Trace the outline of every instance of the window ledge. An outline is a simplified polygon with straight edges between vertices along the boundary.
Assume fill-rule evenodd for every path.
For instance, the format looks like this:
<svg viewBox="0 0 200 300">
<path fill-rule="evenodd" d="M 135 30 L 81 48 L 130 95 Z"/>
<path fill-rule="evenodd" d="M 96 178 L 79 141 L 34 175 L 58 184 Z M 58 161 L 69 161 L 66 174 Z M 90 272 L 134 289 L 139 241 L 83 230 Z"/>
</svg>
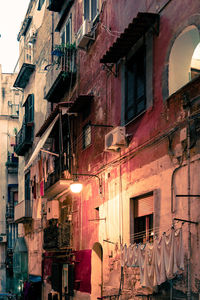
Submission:
<svg viewBox="0 0 200 300">
<path fill-rule="evenodd" d="M 145 109 L 145 110 L 141 112 L 141 113 L 134 117 L 129 121 L 126 123 L 125 121 L 124 126 L 127 126 L 134 122 L 140 117 L 144 115 L 147 111 L 147 109 Z"/>
</svg>

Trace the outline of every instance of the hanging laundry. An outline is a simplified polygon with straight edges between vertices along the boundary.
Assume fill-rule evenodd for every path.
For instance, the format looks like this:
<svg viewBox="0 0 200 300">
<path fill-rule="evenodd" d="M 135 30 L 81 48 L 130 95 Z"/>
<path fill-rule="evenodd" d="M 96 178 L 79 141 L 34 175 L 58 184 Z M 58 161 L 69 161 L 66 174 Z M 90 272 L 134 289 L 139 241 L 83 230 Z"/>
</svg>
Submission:
<svg viewBox="0 0 200 300">
<path fill-rule="evenodd" d="M 40 196 L 43 197 L 44 195 L 44 181 L 43 179 L 40 183 Z"/>
<path fill-rule="evenodd" d="M 39 170 L 39 181 L 40 183 L 43 179 L 43 157 L 41 154 L 41 158 L 38 162 Z"/>
<path fill-rule="evenodd" d="M 174 230 L 176 229 L 172 228 L 169 235 L 165 233 L 158 239 L 154 239 L 154 243 L 140 244 L 136 245 L 136 244 L 127 247 L 127 245 L 121 246 L 121 266 L 135 267 L 139 266 L 140 272 L 140 277 L 141 285 L 147 287 L 153 287 L 159 285 L 169 279 L 172 279 L 178 273 L 184 270 L 184 255 L 183 248 L 182 229 Z"/>
<path fill-rule="evenodd" d="M 47 170 L 47 155 L 45 155 L 45 157 L 43 161 L 43 167 L 44 177 L 44 181 L 47 182 L 48 175 Z"/>
</svg>

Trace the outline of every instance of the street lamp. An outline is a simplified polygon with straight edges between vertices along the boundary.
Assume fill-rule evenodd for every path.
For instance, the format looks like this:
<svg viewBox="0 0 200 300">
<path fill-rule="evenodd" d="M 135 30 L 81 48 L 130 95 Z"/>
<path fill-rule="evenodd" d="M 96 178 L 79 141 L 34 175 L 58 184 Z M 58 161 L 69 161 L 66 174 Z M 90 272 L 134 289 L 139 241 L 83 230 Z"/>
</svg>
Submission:
<svg viewBox="0 0 200 300">
<path fill-rule="evenodd" d="M 71 184 L 70 185 L 70 189 L 72 193 L 80 193 L 81 192 L 83 187 L 82 183 L 78 182 L 79 181 L 75 181 Z"/>
<path fill-rule="evenodd" d="M 75 193 L 79 193 L 81 192 L 83 187 L 82 183 L 79 182 L 77 176 L 85 176 L 94 177 L 98 178 L 99 184 L 99 194 L 102 195 L 102 184 L 100 179 L 99 176 L 91 174 L 72 174 L 74 177 L 73 182 L 74 183 L 70 184 L 70 188 L 71 192 Z"/>
</svg>

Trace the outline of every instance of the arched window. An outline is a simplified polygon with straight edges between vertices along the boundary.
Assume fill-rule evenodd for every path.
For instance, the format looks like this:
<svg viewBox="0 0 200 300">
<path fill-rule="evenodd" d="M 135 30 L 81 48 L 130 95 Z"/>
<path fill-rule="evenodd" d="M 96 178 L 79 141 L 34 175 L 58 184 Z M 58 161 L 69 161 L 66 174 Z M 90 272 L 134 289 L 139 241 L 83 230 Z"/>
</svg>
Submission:
<svg viewBox="0 0 200 300">
<path fill-rule="evenodd" d="M 200 38 L 199 31 L 197 27 L 192 25 L 184 29 L 174 42 L 170 52 L 169 61 L 169 75 L 168 80 L 169 96 L 175 92 L 195 77 L 200 74 Z"/>
</svg>

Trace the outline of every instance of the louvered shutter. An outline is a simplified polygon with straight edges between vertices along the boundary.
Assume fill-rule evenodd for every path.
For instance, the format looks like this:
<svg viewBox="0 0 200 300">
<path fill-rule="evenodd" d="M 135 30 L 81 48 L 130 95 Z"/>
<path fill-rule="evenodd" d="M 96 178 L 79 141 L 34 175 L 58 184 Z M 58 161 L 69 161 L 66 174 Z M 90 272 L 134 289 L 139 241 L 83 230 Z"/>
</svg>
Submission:
<svg viewBox="0 0 200 300">
<path fill-rule="evenodd" d="M 144 197 L 135 199 L 134 202 L 134 216 L 135 218 L 144 216 L 152 214 L 154 209 L 153 208 L 153 194 L 145 196 Z"/>
</svg>

